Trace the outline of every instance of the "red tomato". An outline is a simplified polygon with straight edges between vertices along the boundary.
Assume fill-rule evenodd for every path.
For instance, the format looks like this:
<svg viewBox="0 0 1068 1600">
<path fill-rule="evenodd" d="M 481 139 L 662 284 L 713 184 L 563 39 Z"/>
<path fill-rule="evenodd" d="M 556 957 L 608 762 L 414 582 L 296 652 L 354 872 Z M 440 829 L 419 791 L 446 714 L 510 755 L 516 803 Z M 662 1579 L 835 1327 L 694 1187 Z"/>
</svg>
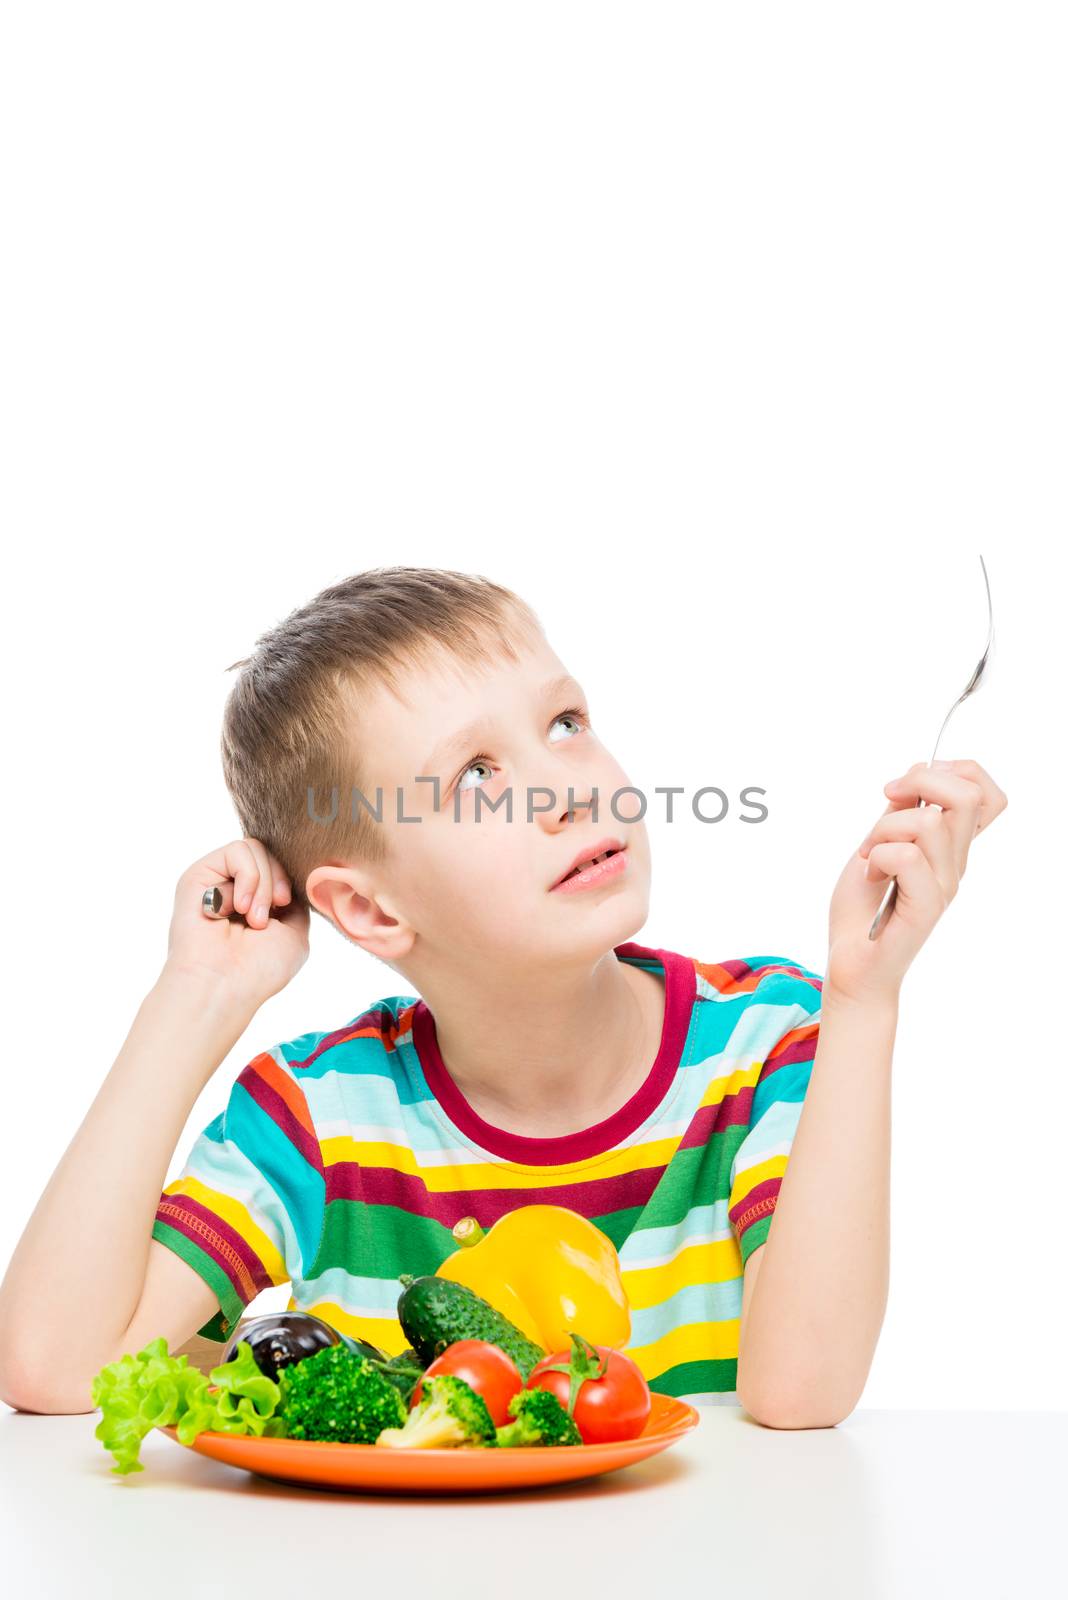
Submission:
<svg viewBox="0 0 1068 1600">
<path fill-rule="evenodd" d="M 460 1377 L 483 1398 L 495 1425 L 499 1427 L 513 1421 L 507 1409 L 510 1398 L 523 1387 L 522 1376 L 517 1366 L 504 1351 L 489 1342 L 473 1339 L 465 1339 L 452 1342 L 442 1354 L 429 1364 L 410 1397 L 409 1408 L 413 1407 L 422 1399 L 424 1378 L 447 1374 Z"/>
<path fill-rule="evenodd" d="M 651 1411 L 650 1389 L 643 1373 L 632 1359 L 612 1347 L 586 1345 L 606 1364 L 603 1376 L 584 1378 L 577 1392 L 573 1418 L 585 1444 L 592 1444 L 634 1438 L 643 1431 Z M 571 1351 L 563 1351 L 548 1355 L 534 1367 L 529 1376 L 527 1387 L 549 1389 L 567 1409 L 572 1382 L 569 1372 L 549 1369 L 570 1364 Z M 578 1370 L 595 1369 L 592 1362 L 585 1362 L 576 1346 Z"/>
</svg>

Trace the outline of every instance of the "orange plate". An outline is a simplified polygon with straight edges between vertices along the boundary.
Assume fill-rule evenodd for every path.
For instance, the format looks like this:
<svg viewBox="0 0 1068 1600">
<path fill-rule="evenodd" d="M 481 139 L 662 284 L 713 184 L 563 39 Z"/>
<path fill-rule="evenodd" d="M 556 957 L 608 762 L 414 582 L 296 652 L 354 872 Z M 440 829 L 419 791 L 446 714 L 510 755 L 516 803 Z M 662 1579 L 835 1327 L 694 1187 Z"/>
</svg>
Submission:
<svg viewBox="0 0 1068 1600">
<path fill-rule="evenodd" d="M 637 1462 L 674 1444 L 699 1423 L 699 1412 L 686 1402 L 653 1391 L 651 1415 L 642 1434 L 630 1440 L 581 1446 L 430 1449 L 396 1449 L 367 1445 L 234 1435 L 203 1431 L 189 1448 L 213 1459 L 270 1478 L 328 1488 L 359 1488 L 406 1492 L 460 1492 L 529 1487 L 594 1476 Z M 174 1425 L 159 1430 L 177 1442 Z"/>
</svg>

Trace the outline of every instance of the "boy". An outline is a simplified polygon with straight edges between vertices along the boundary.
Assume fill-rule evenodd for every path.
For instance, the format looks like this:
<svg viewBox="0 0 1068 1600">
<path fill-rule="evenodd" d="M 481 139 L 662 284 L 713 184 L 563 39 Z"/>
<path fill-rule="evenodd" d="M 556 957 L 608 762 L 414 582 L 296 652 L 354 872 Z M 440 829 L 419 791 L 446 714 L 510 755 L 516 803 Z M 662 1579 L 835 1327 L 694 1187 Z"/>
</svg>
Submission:
<svg viewBox="0 0 1068 1600">
<path fill-rule="evenodd" d="M 655 1389 L 708 1403 L 739 1403 L 769 1427 L 831 1426 L 850 1412 L 863 1390 L 886 1304 L 889 1240 L 890 1069 L 901 977 L 956 890 L 974 833 L 1004 809 L 1007 797 L 973 761 L 914 767 L 841 875 L 832 900 L 826 976 L 779 955 L 705 961 L 632 942 L 647 918 L 651 856 L 644 822 L 618 820 L 609 803 L 628 778 L 596 736 L 585 697 L 518 596 L 477 576 L 400 567 L 361 573 L 326 590 L 258 640 L 226 703 L 223 768 L 246 837 L 198 861 L 178 882 L 166 962 L 103 1086 L 30 1219 L 0 1289 L 0 1397 L 24 1410 L 87 1411 L 93 1373 L 162 1333 L 172 1351 L 198 1331 L 222 1339 L 260 1289 L 290 1282 L 291 1304 L 394 1353 L 406 1343 L 395 1315 L 399 1273 L 431 1273 L 453 1249 L 452 1224 L 471 1214 L 486 1228 L 514 1206 L 547 1201 L 583 1212 L 615 1241 L 633 1314 L 629 1350 Z M 403 978 L 402 989 L 341 1025 L 278 1045 L 250 1060 L 174 1182 L 160 1186 L 193 1102 L 266 998 L 281 989 L 307 958 L 310 909 Z M 867 933 L 889 875 L 900 885 L 895 913 L 877 941 Z M 203 915 L 203 893 L 222 890 L 222 918 Z"/>
</svg>

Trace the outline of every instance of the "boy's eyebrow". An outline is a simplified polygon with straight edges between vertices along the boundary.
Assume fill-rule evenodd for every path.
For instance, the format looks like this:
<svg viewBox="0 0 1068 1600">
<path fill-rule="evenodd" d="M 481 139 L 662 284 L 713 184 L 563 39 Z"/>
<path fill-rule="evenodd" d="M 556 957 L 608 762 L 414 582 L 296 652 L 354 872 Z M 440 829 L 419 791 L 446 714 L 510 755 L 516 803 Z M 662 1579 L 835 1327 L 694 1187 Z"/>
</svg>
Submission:
<svg viewBox="0 0 1068 1600">
<path fill-rule="evenodd" d="M 483 717 L 470 722 L 438 744 L 424 763 L 421 771 L 425 774 L 433 774 L 438 766 L 454 754 L 458 757 L 471 748 L 489 728 L 489 720 Z M 579 699 L 584 694 L 577 681 L 571 675 L 565 675 L 544 683 L 540 692 L 542 700 L 548 700 L 566 692 L 574 691 Z"/>
</svg>

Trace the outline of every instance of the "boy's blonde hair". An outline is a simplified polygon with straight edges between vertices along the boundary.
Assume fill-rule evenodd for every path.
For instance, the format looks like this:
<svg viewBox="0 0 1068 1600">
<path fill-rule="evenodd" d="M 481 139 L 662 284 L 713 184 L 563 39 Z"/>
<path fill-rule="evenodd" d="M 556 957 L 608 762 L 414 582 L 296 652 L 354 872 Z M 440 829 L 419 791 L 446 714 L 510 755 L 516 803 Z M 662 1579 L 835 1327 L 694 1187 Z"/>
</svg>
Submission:
<svg viewBox="0 0 1068 1600">
<path fill-rule="evenodd" d="M 444 651 L 463 663 L 489 663 L 503 655 L 518 659 L 513 639 L 531 640 L 542 632 L 536 614 L 516 594 L 482 576 L 449 570 L 396 566 L 363 570 L 325 589 L 257 639 L 253 654 L 226 670 L 242 669 L 226 701 L 220 742 L 224 776 L 245 836 L 260 839 L 288 872 L 295 903 L 306 904 L 305 881 L 314 867 L 331 857 L 374 864 L 385 858 L 384 830 L 359 802 L 352 817 L 351 797 L 353 786 L 376 805 L 375 754 L 359 744 L 359 712 L 368 694 L 384 684 L 406 704 L 397 682 L 396 670 L 430 663 Z M 330 815 L 332 789 L 338 789 L 336 819 L 327 827 L 309 817 L 308 787 L 318 816 Z M 383 789 L 383 821 L 395 812 L 396 799 Z"/>
</svg>

